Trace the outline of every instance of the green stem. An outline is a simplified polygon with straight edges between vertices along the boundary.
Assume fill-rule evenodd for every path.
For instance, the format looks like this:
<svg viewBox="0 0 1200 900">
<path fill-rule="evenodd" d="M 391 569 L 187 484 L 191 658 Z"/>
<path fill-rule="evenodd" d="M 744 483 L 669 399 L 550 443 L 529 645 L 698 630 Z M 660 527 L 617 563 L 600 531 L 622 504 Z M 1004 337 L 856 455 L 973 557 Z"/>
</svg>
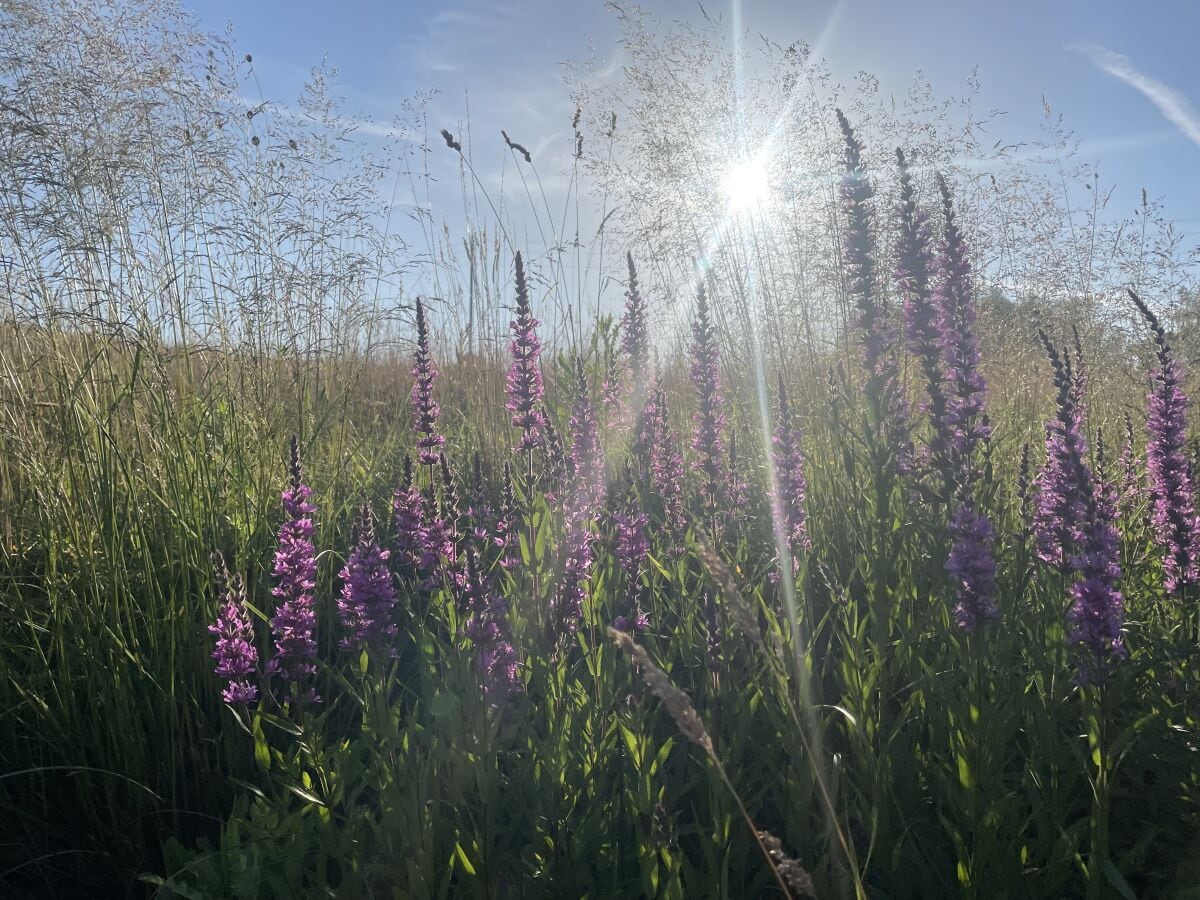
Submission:
<svg viewBox="0 0 1200 900">
<path fill-rule="evenodd" d="M 1108 858 L 1108 831 L 1110 806 L 1109 787 L 1109 761 L 1106 754 L 1105 741 L 1105 714 L 1103 685 L 1084 686 L 1084 706 L 1088 729 L 1089 748 L 1095 771 L 1092 778 L 1093 800 L 1089 823 L 1090 837 L 1090 848 L 1087 870 L 1087 900 L 1099 900 L 1107 894 L 1103 867 Z"/>
</svg>

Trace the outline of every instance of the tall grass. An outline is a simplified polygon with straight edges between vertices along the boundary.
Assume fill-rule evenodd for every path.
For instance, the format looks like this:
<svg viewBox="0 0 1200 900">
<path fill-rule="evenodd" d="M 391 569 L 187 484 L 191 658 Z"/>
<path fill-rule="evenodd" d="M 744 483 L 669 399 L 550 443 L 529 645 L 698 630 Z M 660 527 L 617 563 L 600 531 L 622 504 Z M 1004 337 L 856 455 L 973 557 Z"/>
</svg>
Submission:
<svg viewBox="0 0 1200 900">
<path fill-rule="evenodd" d="M 260 96 L 252 58 L 197 30 L 174 3 L 142 0 L 102 8 L 62 0 L 12 3 L 0 17 L 1 252 L 8 305 L 0 348 L 0 883 L 28 896 L 129 893 L 137 883 L 164 896 L 752 896 L 803 891 L 802 871 L 821 896 L 1186 896 L 1197 837 L 1195 596 L 1166 597 L 1142 499 L 1120 519 L 1131 656 L 1097 692 L 1079 685 L 1064 639 L 1067 581 L 1033 562 L 1015 484 L 1022 444 L 1039 447 L 1055 396 L 1036 327 L 1069 344 L 1076 323 L 1090 377 L 1086 433 L 1114 436 L 1125 412 L 1140 426 L 1150 344 L 1112 290 L 1129 282 L 1165 304 L 1186 356 L 1195 262 L 1149 197 L 1130 221 L 1104 215 L 1104 193 L 1053 120 L 1041 163 L 1010 147 L 987 148 L 969 103 L 938 100 L 921 84 L 894 115 L 869 78 L 843 94 L 808 48 L 765 46 L 746 78 L 714 28 L 671 28 L 618 9 L 629 63 L 616 83 L 578 72 L 565 192 L 540 190 L 539 166 L 508 144 L 505 195 L 490 189 L 470 138 L 448 148 L 418 102 L 396 123 L 419 162 L 359 143 L 323 69 L 294 108 Z M 984 504 L 998 532 L 1000 626 L 967 637 L 952 624 L 945 520 L 880 473 L 881 448 L 870 444 L 841 244 L 839 102 L 861 131 L 879 193 L 876 247 L 887 270 L 895 145 L 909 151 L 921 196 L 933 207 L 935 172 L 950 175 L 973 253 L 992 438 L 984 457 Z M 750 491 L 744 506 L 704 511 L 688 497 L 688 529 L 674 529 L 631 448 L 634 436 L 602 414 L 608 495 L 587 528 L 596 547 L 580 629 L 570 640 L 546 632 L 567 548 L 562 465 L 549 454 L 514 459 L 503 388 L 518 221 L 547 249 L 530 260 L 531 299 L 546 342 L 547 416 L 568 435 L 578 357 L 593 404 L 619 350 L 612 317 L 629 249 L 638 265 L 674 432 L 687 436 L 696 399 L 682 370 L 697 257 L 709 282 L 730 421 Z M 426 588 L 402 570 L 395 662 L 340 651 L 335 602 L 359 504 L 384 514 L 412 445 L 407 297 L 413 283 L 429 296 L 442 423 L 461 504 L 501 505 L 503 463 L 511 461 L 523 520 L 519 567 L 487 571 L 507 601 L 522 690 L 501 715 L 484 697 L 452 581 Z M 272 603 L 269 574 L 290 435 L 297 434 L 316 499 L 321 706 L 301 712 L 268 700 L 248 711 L 222 707 L 206 629 L 217 607 L 208 556 L 218 548 L 243 575 L 264 652 Z M 778 580 L 766 465 L 776 376 L 786 385 L 803 429 L 811 539 L 791 596 Z M 636 582 L 651 627 L 637 639 L 642 682 L 607 633 L 629 596 L 611 517 L 634 499 L 651 516 L 650 551 Z M 763 149 L 781 200 L 731 217 L 718 191 L 729 161 Z M 446 167 L 457 173 L 469 230 L 462 240 L 432 212 L 431 186 Z M 402 245 L 389 201 L 402 189 L 413 200 L 420 244 Z M 920 397 L 920 371 L 900 354 L 906 396 Z"/>
</svg>

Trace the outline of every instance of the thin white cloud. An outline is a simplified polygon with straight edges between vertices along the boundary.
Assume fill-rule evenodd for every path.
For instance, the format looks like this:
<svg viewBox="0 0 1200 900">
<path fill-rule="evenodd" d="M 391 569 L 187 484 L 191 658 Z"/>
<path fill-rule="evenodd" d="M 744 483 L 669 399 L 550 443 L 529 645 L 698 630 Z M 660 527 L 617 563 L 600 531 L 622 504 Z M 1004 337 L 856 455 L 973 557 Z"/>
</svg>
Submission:
<svg viewBox="0 0 1200 900">
<path fill-rule="evenodd" d="M 1127 57 L 1098 44 L 1087 42 L 1073 44 L 1071 49 L 1088 57 L 1093 64 L 1103 71 L 1136 89 L 1155 105 L 1162 114 L 1194 143 L 1200 147 L 1200 116 L 1185 96 L 1172 88 L 1136 69 Z"/>
</svg>

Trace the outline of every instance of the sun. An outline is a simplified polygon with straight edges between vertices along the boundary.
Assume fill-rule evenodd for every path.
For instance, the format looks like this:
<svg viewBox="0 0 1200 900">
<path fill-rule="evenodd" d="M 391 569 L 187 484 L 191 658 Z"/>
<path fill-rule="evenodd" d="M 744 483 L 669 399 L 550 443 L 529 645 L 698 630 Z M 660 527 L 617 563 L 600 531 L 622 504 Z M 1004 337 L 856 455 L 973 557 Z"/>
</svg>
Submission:
<svg viewBox="0 0 1200 900">
<path fill-rule="evenodd" d="M 723 190 L 731 211 L 749 211 L 763 204 L 770 192 L 769 176 L 766 167 L 761 159 L 753 158 L 735 163 L 727 172 L 723 181 Z"/>
</svg>

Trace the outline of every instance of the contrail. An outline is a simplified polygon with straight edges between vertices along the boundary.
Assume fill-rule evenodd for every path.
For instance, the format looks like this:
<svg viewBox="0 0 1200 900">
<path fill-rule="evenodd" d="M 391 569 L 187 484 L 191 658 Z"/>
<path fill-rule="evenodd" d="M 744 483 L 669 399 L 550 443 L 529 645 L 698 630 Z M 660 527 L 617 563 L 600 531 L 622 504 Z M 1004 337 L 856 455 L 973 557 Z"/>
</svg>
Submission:
<svg viewBox="0 0 1200 900">
<path fill-rule="evenodd" d="M 1126 56 L 1094 43 L 1082 42 L 1071 46 L 1072 50 L 1086 55 L 1098 68 L 1133 87 L 1150 100 L 1167 119 L 1175 125 L 1196 145 L 1200 147 L 1200 117 L 1184 95 L 1161 82 L 1146 75 L 1135 68 Z"/>
</svg>

